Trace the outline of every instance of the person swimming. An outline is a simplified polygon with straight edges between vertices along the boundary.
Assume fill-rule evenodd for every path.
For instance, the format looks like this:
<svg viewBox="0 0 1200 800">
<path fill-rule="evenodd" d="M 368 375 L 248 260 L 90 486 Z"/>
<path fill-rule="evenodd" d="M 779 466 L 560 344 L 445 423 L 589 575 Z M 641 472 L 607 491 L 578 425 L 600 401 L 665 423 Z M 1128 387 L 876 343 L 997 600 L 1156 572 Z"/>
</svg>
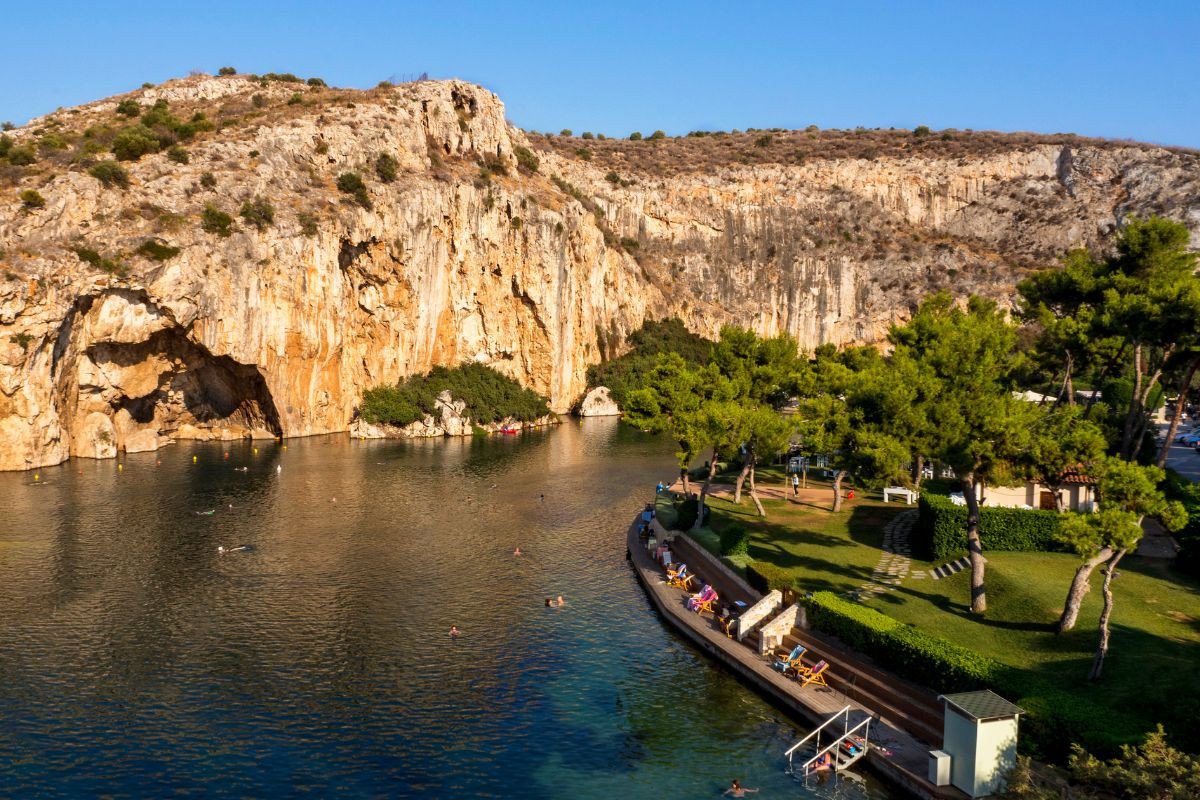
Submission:
<svg viewBox="0 0 1200 800">
<path fill-rule="evenodd" d="M 195 514 L 202 516 L 210 516 L 215 514 L 215 509 L 204 511 L 196 511 Z"/>
<path fill-rule="evenodd" d="M 220 546 L 217 549 L 219 554 L 249 551 L 253 549 L 251 545 L 245 544 L 230 547 Z"/>
<path fill-rule="evenodd" d="M 522 555 L 521 550 L 518 545 L 518 547 L 516 547 L 513 553 L 514 556 L 520 556 Z"/>
<path fill-rule="evenodd" d="M 459 637 L 461 634 L 459 630 L 458 630 L 456 626 L 452 625 L 449 632 L 449 636 L 455 638 Z"/>
</svg>

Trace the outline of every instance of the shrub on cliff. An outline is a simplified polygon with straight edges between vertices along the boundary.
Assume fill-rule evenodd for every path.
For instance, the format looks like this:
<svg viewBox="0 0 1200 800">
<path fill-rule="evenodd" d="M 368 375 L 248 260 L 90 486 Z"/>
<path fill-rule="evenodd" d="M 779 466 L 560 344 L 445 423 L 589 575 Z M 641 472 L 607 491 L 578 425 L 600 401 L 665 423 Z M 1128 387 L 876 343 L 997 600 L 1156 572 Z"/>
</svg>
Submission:
<svg viewBox="0 0 1200 800">
<path fill-rule="evenodd" d="M 426 375 L 409 377 L 396 386 L 377 387 L 366 391 L 359 411 L 363 419 L 371 423 L 384 423 L 403 426 L 421 419 L 427 414 L 436 416 L 436 399 L 441 392 L 448 391 L 454 399 L 465 402 L 464 415 L 479 423 L 495 423 L 511 418 L 528 423 L 551 413 L 545 399 L 506 376 L 487 366 L 471 363 L 452 368 L 435 367 Z"/>
<path fill-rule="evenodd" d="M 336 183 L 337 188 L 340 192 L 352 196 L 356 203 L 365 209 L 370 210 L 373 206 L 368 193 L 367 186 L 359 174 L 351 172 L 347 172 L 338 176 Z"/>
<path fill-rule="evenodd" d="M 210 203 L 205 206 L 201 216 L 201 226 L 204 231 L 216 234 L 222 237 L 227 237 L 231 235 L 233 218 Z"/>
<path fill-rule="evenodd" d="M 124 99 L 117 105 L 116 112 L 121 115 L 129 117 L 135 117 L 140 115 L 141 111 L 141 105 L 135 100 L 131 98 Z"/>
<path fill-rule="evenodd" d="M 158 152 L 162 146 L 157 136 L 148 128 L 142 125 L 136 125 L 123 130 L 114 137 L 112 145 L 112 151 L 117 160 L 136 160 L 145 154 Z"/>
<path fill-rule="evenodd" d="M 519 169 L 523 170 L 530 173 L 537 173 L 540 165 L 539 159 L 527 148 L 517 145 L 514 149 L 514 153 L 516 157 Z"/>
<path fill-rule="evenodd" d="M 35 190 L 30 189 L 21 192 L 19 196 L 24 210 L 36 210 L 44 207 L 46 202 L 43 196 Z"/>
<path fill-rule="evenodd" d="M 88 173 L 106 187 L 128 188 L 130 182 L 128 172 L 117 162 L 113 160 L 105 160 L 97 163 L 89 169 Z"/>
<path fill-rule="evenodd" d="M 174 257 L 180 252 L 179 248 L 171 246 L 157 239 L 148 239 L 139 246 L 136 251 L 139 254 L 156 261 L 162 262 Z"/>
<path fill-rule="evenodd" d="M 229 76 L 236 75 L 237 73 L 236 69 L 231 66 L 223 66 L 219 68 L 218 73 L 219 76 Z"/>
<path fill-rule="evenodd" d="M 376 173 L 380 180 L 385 183 L 390 183 L 396 180 L 398 173 L 398 163 L 395 158 L 386 153 L 381 153 L 376 160 L 375 167 Z"/>
<path fill-rule="evenodd" d="M 239 213 L 245 222 L 260 231 L 274 224 L 274 209 L 270 202 L 264 198 L 258 196 L 243 203 Z"/>
</svg>

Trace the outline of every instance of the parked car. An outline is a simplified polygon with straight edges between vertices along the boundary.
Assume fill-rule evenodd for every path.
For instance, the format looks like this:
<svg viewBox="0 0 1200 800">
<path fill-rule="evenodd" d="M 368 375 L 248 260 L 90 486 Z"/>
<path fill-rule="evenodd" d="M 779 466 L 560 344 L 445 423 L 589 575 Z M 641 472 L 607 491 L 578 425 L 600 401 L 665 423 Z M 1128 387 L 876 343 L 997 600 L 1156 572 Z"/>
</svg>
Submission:
<svg viewBox="0 0 1200 800">
<path fill-rule="evenodd" d="M 1200 441 L 1200 433 L 1190 433 L 1177 437 L 1176 441 L 1182 445 L 1195 447 Z"/>
</svg>

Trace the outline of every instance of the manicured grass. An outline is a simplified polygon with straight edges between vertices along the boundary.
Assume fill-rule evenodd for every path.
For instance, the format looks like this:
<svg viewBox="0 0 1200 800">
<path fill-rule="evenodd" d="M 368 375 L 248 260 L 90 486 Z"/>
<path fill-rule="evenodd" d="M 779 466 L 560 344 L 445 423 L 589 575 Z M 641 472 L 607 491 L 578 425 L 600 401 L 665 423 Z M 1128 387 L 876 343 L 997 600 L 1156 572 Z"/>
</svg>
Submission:
<svg viewBox="0 0 1200 800">
<path fill-rule="evenodd" d="M 1092 685 L 1086 680 L 1098 639 L 1102 573 L 1096 572 L 1075 631 L 1060 636 L 1052 632 L 1078 559 L 1070 554 L 987 552 L 988 613 L 980 618 L 969 613 L 969 571 L 941 580 L 907 578 L 894 590 L 864 602 L 898 619 L 990 657 L 1014 669 L 1013 686 L 1007 691 L 1015 701 L 1054 706 L 1076 704 L 1092 730 L 1069 731 L 1070 738 L 1103 748 L 1117 742 L 1135 742 L 1161 721 L 1176 745 L 1195 751 L 1200 748 L 1200 735 L 1193 723 L 1200 715 L 1194 675 L 1200 670 L 1200 585 L 1181 577 L 1158 562 L 1127 556 L 1113 582 L 1115 602 L 1109 655 L 1102 680 Z M 764 501 L 769 518 L 760 521 L 747 498 L 739 507 L 719 498 L 712 501 L 711 532 L 698 537 L 709 550 L 718 550 L 718 531 L 736 524 L 751 531 L 750 558 L 775 564 L 794 573 L 800 591 L 851 592 L 867 582 L 881 556 L 882 526 L 905 507 L 858 499 L 837 515 L 811 505 L 780 501 Z M 910 569 L 929 570 L 936 565 L 914 560 Z M 930 676 L 927 685 L 937 691 L 937 676 Z"/>
</svg>

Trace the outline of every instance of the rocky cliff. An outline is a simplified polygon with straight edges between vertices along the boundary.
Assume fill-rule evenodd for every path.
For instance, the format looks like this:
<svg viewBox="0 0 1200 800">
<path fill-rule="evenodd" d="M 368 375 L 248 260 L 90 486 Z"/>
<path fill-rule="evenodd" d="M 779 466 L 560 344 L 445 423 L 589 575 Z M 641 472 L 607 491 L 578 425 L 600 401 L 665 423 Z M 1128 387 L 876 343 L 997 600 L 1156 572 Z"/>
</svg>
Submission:
<svg viewBox="0 0 1200 800">
<path fill-rule="evenodd" d="M 616 353 L 625 334 L 649 317 L 676 315 L 707 335 L 729 322 L 795 335 L 803 345 L 877 340 L 922 294 L 936 287 L 1008 297 L 1015 279 L 1073 245 L 1098 245 L 1125 213 L 1167 213 L 1200 231 L 1200 157 L 1157 147 L 1029 136 L 954 155 L 903 148 L 894 153 L 808 155 L 801 163 L 766 156 L 803 131 L 778 135 L 767 148 L 747 133 L 728 140 L 755 156 L 687 166 L 688 140 L 601 143 L 527 134 L 509 125 L 497 97 L 469 83 L 425 81 L 358 92 L 234 75 L 190 78 L 50 115 L 9 133 L 6 149 L 33 155 L 0 166 L 0 470 L 155 448 L 172 439 L 316 434 L 348 429 L 363 389 L 439 365 L 472 360 L 489 364 L 549 397 L 555 410 L 565 410 L 583 394 L 586 366 Z M 123 162 L 125 178 L 94 171 L 121 132 L 159 100 L 176 120 L 202 121 L 188 130 L 149 118 L 160 149 Z M 347 172 L 363 177 L 365 192 L 342 181 Z"/>
</svg>

